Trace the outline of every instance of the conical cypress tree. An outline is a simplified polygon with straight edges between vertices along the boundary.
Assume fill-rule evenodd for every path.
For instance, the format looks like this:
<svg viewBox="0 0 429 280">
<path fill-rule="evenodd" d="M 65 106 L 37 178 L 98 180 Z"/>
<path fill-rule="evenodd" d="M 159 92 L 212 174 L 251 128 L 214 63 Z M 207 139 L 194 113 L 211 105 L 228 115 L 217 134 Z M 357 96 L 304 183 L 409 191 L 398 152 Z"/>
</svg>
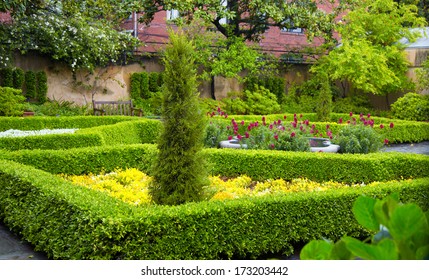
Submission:
<svg viewBox="0 0 429 280">
<path fill-rule="evenodd" d="M 163 123 L 163 131 L 158 141 L 159 156 L 153 167 L 152 174 L 154 179 L 150 188 L 150 192 L 155 203 L 171 205 L 175 205 L 192 201 L 200 201 L 202 194 L 202 188 L 207 182 L 207 173 L 204 160 L 199 152 L 203 149 L 203 135 L 206 123 L 205 118 L 199 107 L 197 86 L 196 69 L 193 58 L 194 48 L 192 43 L 188 41 L 182 33 L 170 33 L 170 45 L 166 48 L 163 60 L 165 67 L 163 90 L 162 119 Z"/>
</svg>

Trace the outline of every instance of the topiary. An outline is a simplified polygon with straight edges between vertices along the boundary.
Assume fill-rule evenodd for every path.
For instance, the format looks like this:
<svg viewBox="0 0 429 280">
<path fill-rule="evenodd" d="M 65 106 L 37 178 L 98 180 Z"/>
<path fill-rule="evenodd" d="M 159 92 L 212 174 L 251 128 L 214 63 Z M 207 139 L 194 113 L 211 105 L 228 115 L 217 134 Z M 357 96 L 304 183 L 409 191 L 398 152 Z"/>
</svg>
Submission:
<svg viewBox="0 0 429 280">
<path fill-rule="evenodd" d="M 130 95 L 131 99 L 136 100 L 137 100 L 141 98 L 141 77 L 140 73 L 133 73 L 130 78 Z"/>
<path fill-rule="evenodd" d="M 36 77 L 35 72 L 30 70 L 25 72 L 25 87 L 26 91 L 25 92 L 26 97 L 30 99 L 35 99 L 36 97 Z"/>
<path fill-rule="evenodd" d="M 201 200 L 203 196 L 203 186 L 208 183 L 207 171 L 205 167 L 205 161 L 200 152 L 203 147 L 204 132 L 206 125 L 204 113 L 200 110 L 198 98 L 196 67 L 194 63 L 194 48 L 191 42 L 187 41 L 186 36 L 181 33 L 177 34 L 170 32 L 170 45 L 165 49 L 163 61 L 165 65 L 164 87 L 162 109 L 163 130 L 158 140 L 159 155 L 153 166 L 153 183 L 148 187 L 155 203 L 161 204 L 174 205 Z"/>
<path fill-rule="evenodd" d="M 47 82 L 47 76 L 45 72 L 43 71 L 40 71 L 36 72 L 36 77 L 37 85 L 36 89 L 37 93 L 36 93 L 38 101 L 38 102 L 43 104 L 44 103 L 47 101 L 47 93 L 48 89 Z"/>
<path fill-rule="evenodd" d="M 0 69 L 0 86 L 5 87 L 13 88 L 13 72 L 12 68 L 8 67 Z"/>
<path fill-rule="evenodd" d="M 13 73 L 13 88 L 18 89 L 22 89 L 24 83 L 25 77 L 24 79 L 25 74 L 24 70 L 23 70 L 20 68 L 15 68 L 12 73 Z"/>
<path fill-rule="evenodd" d="M 425 121 L 429 120 L 429 95 L 423 95 L 415 93 L 408 93 L 401 97 L 391 105 L 391 110 L 394 117 L 399 119 L 419 121 Z"/>
</svg>

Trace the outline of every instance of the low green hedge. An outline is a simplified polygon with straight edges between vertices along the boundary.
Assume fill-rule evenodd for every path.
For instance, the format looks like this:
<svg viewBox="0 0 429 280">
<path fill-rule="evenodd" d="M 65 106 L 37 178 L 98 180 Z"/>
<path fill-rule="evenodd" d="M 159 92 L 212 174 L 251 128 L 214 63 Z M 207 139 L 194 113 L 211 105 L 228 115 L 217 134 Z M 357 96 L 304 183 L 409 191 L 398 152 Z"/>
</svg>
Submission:
<svg viewBox="0 0 429 280">
<path fill-rule="evenodd" d="M 135 117 L 125 116 L 69 116 L 67 117 L 37 116 L 35 117 L 0 117 L 0 131 L 5 131 L 10 129 L 27 130 L 55 129 L 74 128 L 84 128 L 113 124 L 120 122 L 126 121 L 139 120 Z"/>
<path fill-rule="evenodd" d="M 208 163 L 211 174 L 231 177 L 245 174 L 256 180 L 260 180 L 282 178 L 286 180 L 303 177 L 316 181 L 334 181 L 350 183 L 366 183 L 376 181 L 383 181 L 425 177 L 429 176 L 429 157 L 424 155 L 400 153 L 376 153 L 363 155 L 322 153 L 249 150 L 221 149 L 204 149 L 203 152 Z M 71 174 L 98 173 L 102 171 L 112 171 L 116 168 L 135 167 L 150 174 L 150 168 L 157 155 L 156 145 L 151 144 L 134 145 L 106 146 L 72 149 L 61 151 L 26 150 L 6 152 L 1 152 L 0 157 L 31 165 L 43 170 L 56 174 L 60 173 Z"/>
<path fill-rule="evenodd" d="M 95 146 L 99 146 L 104 144 L 103 138 L 98 134 L 93 133 L 91 134 L 56 134 L 44 135 L 21 137 L 6 137 L 0 138 L 0 149 L 12 150 L 31 149 L 44 149 L 42 150 L 50 149 L 54 150 L 84 147 Z"/>
<path fill-rule="evenodd" d="M 77 131 L 77 133 L 99 133 L 107 145 L 129 144 L 148 143 L 155 143 L 160 132 L 162 127 L 162 123 L 158 120 L 144 119 L 134 121 L 122 122 L 110 125 L 106 125 L 84 129 Z"/>
<path fill-rule="evenodd" d="M 52 134 L 21 137 L 4 137 L 0 138 L 0 149 L 12 150 L 29 149 L 67 149 L 83 147 L 89 147 L 105 145 L 135 144 L 142 143 L 155 143 L 162 126 L 161 122 L 157 120 L 151 120 L 141 119 L 133 121 L 125 121 L 109 125 L 104 125 L 78 130 L 74 133 L 60 134 Z"/>
<path fill-rule="evenodd" d="M 322 238 L 336 240 L 345 235 L 363 238 L 369 234 L 355 221 L 351 209 L 354 201 L 361 194 L 379 198 L 394 192 L 399 194 L 402 201 L 418 203 L 424 211 L 429 208 L 429 177 L 400 183 L 380 183 L 377 187 L 353 188 L 334 191 L 269 196 L 217 202 L 191 203 L 179 206 L 164 206 L 134 207 L 96 191 L 73 185 L 49 173 L 13 162 L 0 160 L 0 219 L 4 220 L 5 224 L 35 246 L 36 250 L 45 252 L 51 259 L 208 259 L 253 258 L 269 253 L 292 253 L 294 244 Z"/>
</svg>

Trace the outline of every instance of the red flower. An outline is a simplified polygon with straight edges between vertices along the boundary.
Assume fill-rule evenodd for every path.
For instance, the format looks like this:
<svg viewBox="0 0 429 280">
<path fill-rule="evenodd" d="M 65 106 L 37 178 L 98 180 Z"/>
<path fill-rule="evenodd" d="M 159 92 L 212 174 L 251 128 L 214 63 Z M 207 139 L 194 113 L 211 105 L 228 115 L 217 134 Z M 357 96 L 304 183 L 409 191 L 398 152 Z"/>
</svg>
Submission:
<svg viewBox="0 0 429 280">
<path fill-rule="evenodd" d="M 301 124 L 300 129 L 302 132 L 304 128 Z"/>
<path fill-rule="evenodd" d="M 283 118 L 285 119 L 283 120 L 286 120 L 287 116 L 285 114 Z"/>
<path fill-rule="evenodd" d="M 390 124 L 390 128 L 393 128 L 394 127 L 394 123 L 392 121 Z"/>
<path fill-rule="evenodd" d="M 263 123 L 264 122 L 265 124 L 266 119 L 264 115 L 262 118 Z"/>
<path fill-rule="evenodd" d="M 354 115 L 353 114 L 351 111 L 349 114 L 350 117 Z"/>
<path fill-rule="evenodd" d="M 271 123 L 269 126 L 270 131 L 271 130 L 273 129 L 273 125 Z"/>
<path fill-rule="evenodd" d="M 384 125 L 382 124 L 380 124 L 380 129 L 383 129 L 384 127 Z"/>
<path fill-rule="evenodd" d="M 276 133 L 274 136 L 275 140 L 278 140 L 279 137 Z"/>
<path fill-rule="evenodd" d="M 303 116 L 301 113 L 299 117 L 302 118 Z"/>
<path fill-rule="evenodd" d="M 294 133 L 293 131 L 290 136 L 293 137 L 297 136 L 296 135 L 295 131 Z"/>
<path fill-rule="evenodd" d="M 384 144 L 387 145 L 388 145 L 389 141 L 388 139 L 384 139 Z"/>
<path fill-rule="evenodd" d="M 270 144 L 270 148 L 273 149 L 275 148 L 275 145 L 274 144 Z"/>
<path fill-rule="evenodd" d="M 238 140 L 242 140 L 242 137 L 239 133 L 237 136 Z"/>
<path fill-rule="evenodd" d="M 343 119 L 341 117 L 338 121 L 339 124 L 342 124 L 343 123 Z"/>
<path fill-rule="evenodd" d="M 221 108 L 219 107 L 217 107 L 217 111 L 220 112 L 221 112 Z"/>
<path fill-rule="evenodd" d="M 369 112 L 367 115 L 367 118 L 370 118 L 371 114 Z"/>
<path fill-rule="evenodd" d="M 330 125 L 328 123 L 326 126 L 326 129 L 329 129 L 330 127 Z"/>
<path fill-rule="evenodd" d="M 242 127 L 243 126 L 244 126 L 245 123 L 243 119 L 241 122 Z"/>
<path fill-rule="evenodd" d="M 277 123 L 280 125 L 281 124 L 281 120 L 279 119 Z"/>
<path fill-rule="evenodd" d="M 293 122 L 291 123 L 294 128 L 298 127 L 297 126 L 297 123 L 295 122 Z"/>
<path fill-rule="evenodd" d="M 233 137 L 230 135 L 229 137 L 228 135 L 228 140 L 232 140 Z"/>
<path fill-rule="evenodd" d="M 245 132 L 245 137 L 247 138 L 251 137 L 250 136 L 248 132 Z"/>
</svg>

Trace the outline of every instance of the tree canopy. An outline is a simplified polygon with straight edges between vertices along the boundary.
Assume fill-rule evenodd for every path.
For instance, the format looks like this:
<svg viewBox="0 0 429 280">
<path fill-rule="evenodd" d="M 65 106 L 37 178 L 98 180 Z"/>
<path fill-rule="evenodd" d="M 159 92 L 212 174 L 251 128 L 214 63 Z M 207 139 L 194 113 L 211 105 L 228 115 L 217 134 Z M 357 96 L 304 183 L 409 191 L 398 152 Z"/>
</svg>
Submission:
<svg viewBox="0 0 429 280">
<path fill-rule="evenodd" d="M 323 72 L 328 74 L 330 80 L 350 81 L 354 88 L 373 94 L 384 94 L 405 89 L 411 85 L 405 74 L 408 69 L 408 62 L 405 56 L 404 50 L 406 46 L 400 43 L 400 38 L 406 38 L 410 41 L 414 41 L 420 34 L 409 27 L 423 27 L 426 21 L 417 15 L 417 9 L 416 5 L 399 4 L 391 0 L 378 0 L 372 1 L 362 0 L 357 8 L 347 13 L 337 28 L 341 38 L 341 44 L 319 60 L 317 64 L 311 70 L 315 73 Z"/>
<path fill-rule="evenodd" d="M 275 26 L 282 28 L 292 28 L 299 27 L 305 29 L 310 39 L 317 35 L 331 40 L 335 18 L 339 13 L 350 6 L 356 0 L 341 0 L 337 1 L 331 0 L 293 0 L 289 1 L 279 0 L 249 0 L 245 1 L 239 0 L 191 0 L 187 1 L 165 0 L 139 0 L 138 8 L 145 13 L 140 20 L 148 24 L 153 20 L 155 14 L 162 10 L 170 10 L 174 9 L 179 11 L 181 16 L 174 20 L 178 23 L 185 22 L 189 22 L 197 18 L 202 19 L 226 37 L 235 37 L 250 41 L 257 41 L 261 39 L 263 35 L 270 27 Z M 329 7 L 330 11 L 324 10 L 320 7 Z"/>
<path fill-rule="evenodd" d="M 0 24 L 0 54 L 0 67 L 5 66 L 11 63 L 12 54 L 16 49 L 22 53 L 34 51 L 47 55 L 52 58 L 66 63 L 74 71 L 78 69 L 86 69 L 91 71 L 98 66 L 104 66 L 110 63 L 115 63 L 123 58 L 127 51 L 132 51 L 140 42 L 129 34 L 122 32 L 119 26 L 120 22 L 131 13 L 132 8 L 126 1 L 112 0 L 86 0 L 82 1 L 60 0 L 8 0 L 0 5 L 0 11 L 9 11 L 12 17 L 12 23 Z"/>
</svg>

